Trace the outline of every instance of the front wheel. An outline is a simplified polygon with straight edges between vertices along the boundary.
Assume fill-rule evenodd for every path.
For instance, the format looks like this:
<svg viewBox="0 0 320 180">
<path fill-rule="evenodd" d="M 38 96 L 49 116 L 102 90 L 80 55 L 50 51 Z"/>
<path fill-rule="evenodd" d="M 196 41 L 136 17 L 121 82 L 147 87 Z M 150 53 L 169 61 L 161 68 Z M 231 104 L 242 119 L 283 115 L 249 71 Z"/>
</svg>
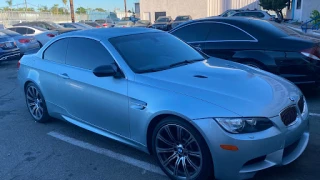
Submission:
<svg viewBox="0 0 320 180">
<path fill-rule="evenodd" d="M 177 118 L 172 117 L 168 117 L 160 122 L 156 127 L 153 134 L 153 152 L 161 168 L 171 179 L 176 180 L 180 180 L 184 179 L 191 180 L 206 180 L 213 177 L 213 166 L 211 158 L 211 155 L 206 143 L 200 133 L 192 126 L 186 122 Z"/>
</svg>

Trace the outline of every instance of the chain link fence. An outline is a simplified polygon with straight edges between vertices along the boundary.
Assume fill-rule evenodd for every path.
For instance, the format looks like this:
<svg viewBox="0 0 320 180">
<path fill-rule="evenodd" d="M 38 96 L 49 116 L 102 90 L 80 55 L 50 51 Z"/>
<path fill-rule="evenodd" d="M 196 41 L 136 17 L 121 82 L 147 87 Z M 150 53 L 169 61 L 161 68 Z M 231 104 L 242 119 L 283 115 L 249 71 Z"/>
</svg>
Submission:
<svg viewBox="0 0 320 180">
<path fill-rule="evenodd" d="M 62 22 L 71 22 L 71 18 L 70 14 L 54 14 L 50 12 L 30 12 L 12 11 L 0 11 L 0 24 L 2 24 L 8 27 L 12 26 L 14 24 L 19 23 L 25 21 L 43 21 Z M 86 14 L 75 14 L 75 17 L 76 21 L 87 20 L 88 20 L 88 15 Z"/>
</svg>

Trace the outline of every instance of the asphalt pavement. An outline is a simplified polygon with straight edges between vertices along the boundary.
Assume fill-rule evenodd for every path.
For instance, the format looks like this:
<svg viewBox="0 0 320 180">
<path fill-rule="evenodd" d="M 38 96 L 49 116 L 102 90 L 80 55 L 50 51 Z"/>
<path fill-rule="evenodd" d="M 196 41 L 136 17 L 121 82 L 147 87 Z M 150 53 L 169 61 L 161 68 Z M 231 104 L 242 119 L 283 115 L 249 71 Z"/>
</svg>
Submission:
<svg viewBox="0 0 320 180">
<path fill-rule="evenodd" d="M 32 119 L 27 110 L 22 93 L 17 83 L 17 61 L 0 63 L 0 180 L 92 180 L 120 180 L 124 179 L 151 180 L 161 180 L 168 179 L 158 167 L 153 157 L 130 147 L 80 128 L 66 122 L 58 120 L 53 120 L 45 124 L 35 123 Z M 320 90 L 307 90 L 302 90 L 307 98 L 311 114 L 310 119 L 310 140 L 307 148 L 300 158 L 287 166 L 279 167 L 275 167 L 259 172 L 254 179 L 259 180 L 313 180 L 320 179 Z"/>
</svg>

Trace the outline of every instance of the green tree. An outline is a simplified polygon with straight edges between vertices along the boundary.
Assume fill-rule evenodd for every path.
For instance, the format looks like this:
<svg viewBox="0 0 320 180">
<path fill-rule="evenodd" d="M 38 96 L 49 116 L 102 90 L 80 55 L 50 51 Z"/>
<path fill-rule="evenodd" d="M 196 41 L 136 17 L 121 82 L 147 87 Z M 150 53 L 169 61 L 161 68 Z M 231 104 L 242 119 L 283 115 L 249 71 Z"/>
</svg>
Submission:
<svg viewBox="0 0 320 180">
<path fill-rule="evenodd" d="M 275 11 L 277 14 L 280 20 L 283 20 L 283 15 L 282 10 L 286 7 L 287 7 L 290 0 L 260 0 L 260 6 L 264 8 L 263 9 Z"/>
<path fill-rule="evenodd" d="M 38 11 L 43 12 L 49 12 L 49 10 L 47 6 L 42 6 L 38 8 Z"/>
<path fill-rule="evenodd" d="M 86 13 L 86 9 L 82 7 L 80 7 L 76 9 L 76 13 L 79 14 L 85 14 Z"/>
<path fill-rule="evenodd" d="M 320 23 L 320 12 L 317 10 L 313 10 L 310 17 L 312 19 L 314 19 L 313 24 L 317 24 Z"/>
<path fill-rule="evenodd" d="M 67 6 L 68 0 L 62 0 L 63 3 L 65 7 L 65 8 L 67 12 Z"/>
<path fill-rule="evenodd" d="M 105 12 L 107 11 L 101 8 L 97 8 L 94 10 L 101 12 Z"/>
<path fill-rule="evenodd" d="M 11 11 L 12 9 L 13 0 L 6 0 L 6 2 L 10 8 Z"/>
<path fill-rule="evenodd" d="M 59 5 L 58 4 L 54 4 L 52 8 L 51 7 L 51 12 L 54 14 L 58 14 L 59 10 Z"/>
</svg>

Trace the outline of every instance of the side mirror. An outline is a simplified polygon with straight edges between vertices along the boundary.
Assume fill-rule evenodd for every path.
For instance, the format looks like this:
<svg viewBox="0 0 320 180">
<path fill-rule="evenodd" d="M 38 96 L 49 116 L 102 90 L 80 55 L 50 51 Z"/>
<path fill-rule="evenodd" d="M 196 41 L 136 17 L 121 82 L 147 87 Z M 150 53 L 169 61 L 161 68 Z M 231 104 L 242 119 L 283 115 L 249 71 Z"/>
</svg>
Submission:
<svg viewBox="0 0 320 180">
<path fill-rule="evenodd" d="M 112 76 L 116 78 L 120 78 L 124 76 L 122 74 L 119 70 L 118 72 L 118 68 L 117 66 L 112 64 L 113 65 L 105 65 L 99 66 L 93 70 L 93 74 L 98 77 L 107 77 Z"/>
</svg>

